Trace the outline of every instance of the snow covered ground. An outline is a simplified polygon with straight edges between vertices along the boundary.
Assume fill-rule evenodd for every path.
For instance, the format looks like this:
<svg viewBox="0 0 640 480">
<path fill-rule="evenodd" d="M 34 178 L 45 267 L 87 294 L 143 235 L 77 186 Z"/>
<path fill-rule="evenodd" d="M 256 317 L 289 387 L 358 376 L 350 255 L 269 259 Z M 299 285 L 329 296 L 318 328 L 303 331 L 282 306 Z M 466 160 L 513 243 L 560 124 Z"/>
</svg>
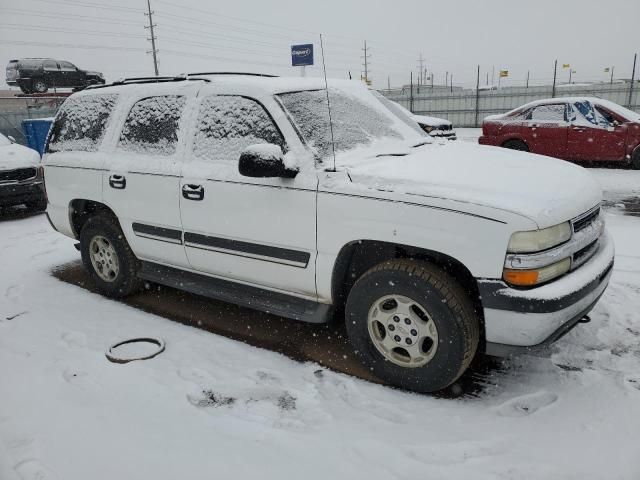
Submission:
<svg viewBox="0 0 640 480">
<path fill-rule="evenodd" d="M 625 214 L 626 204 L 611 200 L 606 220 L 618 246 L 612 283 L 592 315 L 592 322 L 578 327 L 558 343 L 551 358 L 523 357 L 494 373 L 477 397 L 467 396 L 453 400 L 402 392 L 322 369 L 316 364 L 295 362 L 285 356 L 160 318 L 55 279 L 50 270 L 78 258 L 72 241 L 52 231 L 44 215 L 0 217 L 0 480 L 46 480 L 266 478 L 364 478 L 531 479 L 639 479 L 640 471 L 640 218 Z M 167 350 L 152 360 L 121 365 L 107 362 L 103 352 L 116 341 L 141 335 L 162 337 Z M 640 195 L 640 172 L 592 169 L 612 200 Z"/>
</svg>

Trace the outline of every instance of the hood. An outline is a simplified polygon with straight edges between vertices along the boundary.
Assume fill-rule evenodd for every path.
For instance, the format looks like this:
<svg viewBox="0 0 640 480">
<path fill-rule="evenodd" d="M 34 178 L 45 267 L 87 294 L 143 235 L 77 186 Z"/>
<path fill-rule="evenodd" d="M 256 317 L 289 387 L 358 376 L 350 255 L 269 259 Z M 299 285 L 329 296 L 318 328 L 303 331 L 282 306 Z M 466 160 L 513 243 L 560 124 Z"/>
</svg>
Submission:
<svg viewBox="0 0 640 480">
<path fill-rule="evenodd" d="M 587 170 L 567 162 L 539 155 L 488 146 L 452 142 L 445 144 L 430 144 L 395 154 L 408 153 L 402 156 L 384 156 L 353 159 L 346 165 L 352 182 L 370 188 L 391 190 L 402 193 L 449 199 L 498 209 L 515 213 L 533 220 L 541 228 L 551 226 L 578 216 L 599 203 L 602 195 L 599 185 Z"/>
<path fill-rule="evenodd" d="M 92 71 L 85 71 L 85 74 L 88 75 L 100 77 L 102 78 L 103 76 L 102 72 Z"/>
<path fill-rule="evenodd" d="M 0 146 L 0 170 L 10 170 L 20 168 L 25 168 L 39 165 L 40 157 L 36 151 L 18 144 L 10 144 L 12 145 Z"/>
</svg>

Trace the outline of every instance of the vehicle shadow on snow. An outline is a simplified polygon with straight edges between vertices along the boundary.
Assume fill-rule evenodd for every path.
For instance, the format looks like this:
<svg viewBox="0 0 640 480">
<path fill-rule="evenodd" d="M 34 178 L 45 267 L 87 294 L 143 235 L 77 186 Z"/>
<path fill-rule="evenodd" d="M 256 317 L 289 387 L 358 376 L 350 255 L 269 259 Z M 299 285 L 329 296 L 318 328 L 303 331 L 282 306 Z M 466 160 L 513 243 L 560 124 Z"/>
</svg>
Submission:
<svg viewBox="0 0 640 480">
<path fill-rule="evenodd" d="M 147 284 L 145 291 L 124 299 L 123 303 L 133 307 L 177 322 L 283 354 L 294 360 L 303 362 L 310 361 L 315 362 L 328 369 L 357 377 L 378 384 L 383 383 L 357 360 L 349 343 L 343 323 L 338 320 L 323 325 L 311 324 L 292 320 L 199 296 L 175 289 L 154 284 Z M 478 355 L 469 370 L 454 384 L 438 394 L 441 398 L 480 397 L 487 390 L 496 386 L 499 377 L 503 377 L 509 365 L 500 359 Z M 60 266 L 52 271 L 53 276 L 63 281 L 98 293 L 80 260 Z"/>
</svg>

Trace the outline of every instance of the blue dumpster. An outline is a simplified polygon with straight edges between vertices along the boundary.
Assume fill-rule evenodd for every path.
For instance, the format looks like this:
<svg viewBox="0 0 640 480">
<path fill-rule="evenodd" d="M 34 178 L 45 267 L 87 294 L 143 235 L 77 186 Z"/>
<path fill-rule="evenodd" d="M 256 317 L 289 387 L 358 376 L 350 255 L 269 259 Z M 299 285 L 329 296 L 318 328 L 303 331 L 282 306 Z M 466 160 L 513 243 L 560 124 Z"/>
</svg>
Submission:
<svg viewBox="0 0 640 480">
<path fill-rule="evenodd" d="M 27 141 L 27 146 L 39 152 L 40 156 L 44 154 L 45 145 L 49 130 L 51 126 L 53 119 L 49 118 L 43 119 L 26 119 L 22 121 L 22 128 Z"/>
</svg>

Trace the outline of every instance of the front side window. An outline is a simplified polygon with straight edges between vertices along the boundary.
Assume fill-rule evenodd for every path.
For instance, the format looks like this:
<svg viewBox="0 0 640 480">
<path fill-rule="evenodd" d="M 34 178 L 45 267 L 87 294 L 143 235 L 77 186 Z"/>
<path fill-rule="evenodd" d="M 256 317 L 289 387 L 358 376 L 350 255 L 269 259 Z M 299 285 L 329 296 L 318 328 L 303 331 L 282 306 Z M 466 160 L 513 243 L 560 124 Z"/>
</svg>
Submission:
<svg viewBox="0 0 640 480">
<path fill-rule="evenodd" d="M 92 152 L 98 149 L 103 138 L 110 115 L 117 102 L 118 94 L 106 94 L 104 95 L 87 95 L 79 97 L 72 97 L 66 100 L 58 112 L 50 132 L 47 147 L 47 152 L 71 151 L 79 151 Z"/>
<path fill-rule="evenodd" d="M 600 111 L 594 108 L 593 104 L 588 101 L 579 101 L 573 103 L 572 123 L 589 127 L 595 127 L 608 128 L 613 122 L 608 120 Z"/>
<path fill-rule="evenodd" d="M 76 69 L 76 67 L 72 64 L 69 62 L 61 61 L 60 64 L 61 69 L 64 70 L 71 70 L 75 71 Z"/>
<path fill-rule="evenodd" d="M 150 97 L 140 100 L 134 104 L 125 121 L 119 140 L 118 148 L 129 152 L 168 156 L 174 154 L 177 146 L 179 123 L 186 100 L 185 96 L 168 95 Z"/>
<path fill-rule="evenodd" d="M 239 96 L 211 96 L 203 99 L 199 110 L 193 146 L 194 157 L 214 161 L 228 161 L 237 162 L 243 150 L 250 145 L 261 144 L 273 144 L 278 145 L 284 149 L 285 144 L 282 135 L 269 114 L 261 104 L 254 100 Z"/>
<path fill-rule="evenodd" d="M 392 116 L 379 110 L 359 99 L 330 87 L 329 91 L 331 106 L 331 113 L 333 124 L 333 136 L 336 153 L 350 150 L 362 146 L 370 145 L 374 140 L 386 138 L 402 140 L 403 136 L 395 127 L 394 121 Z M 332 154 L 330 128 L 326 94 L 326 90 L 314 90 L 279 94 L 278 96 L 291 116 L 306 142 L 317 154 L 321 159 Z"/>
<path fill-rule="evenodd" d="M 566 121 L 566 106 L 563 104 L 553 104 L 551 105 L 541 105 L 536 107 L 531 111 L 531 115 L 530 120 L 537 121 L 559 123 Z"/>
</svg>

